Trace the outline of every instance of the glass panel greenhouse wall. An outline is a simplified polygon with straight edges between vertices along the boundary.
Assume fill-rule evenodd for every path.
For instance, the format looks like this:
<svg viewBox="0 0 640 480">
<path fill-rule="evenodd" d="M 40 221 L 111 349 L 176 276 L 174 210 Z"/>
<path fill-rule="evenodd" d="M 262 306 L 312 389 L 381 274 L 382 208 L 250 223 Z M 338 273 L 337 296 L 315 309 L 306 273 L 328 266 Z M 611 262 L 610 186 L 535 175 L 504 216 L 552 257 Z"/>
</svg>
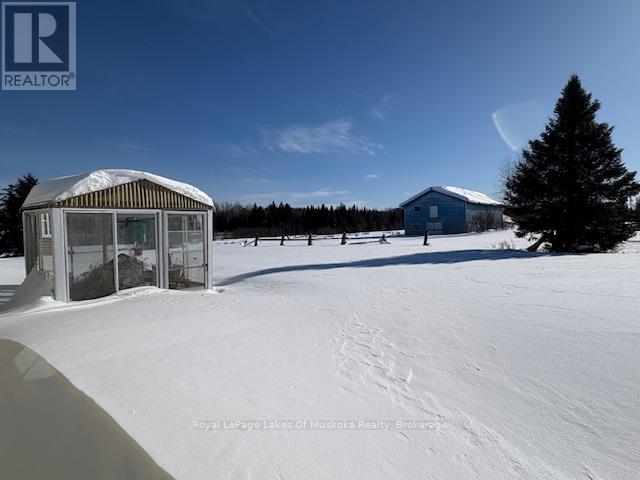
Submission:
<svg viewBox="0 0 640 480">
<path fill-rule="evenodd" d="M 116 291 L 114 272 L 114 247 L 113 214 L 109 213 L 66 213 L 66 220 L 68 256 L 69 292 L 71 300 L 83 300 L 97 298 L 112 294 Z"/>
<path fill-rule="evenodd" d="M 204 288 L 205 284 L 205 247 L 204 214 L 168 214 L 167 218 L 168 230 L 169 249 L 168 265 L 169 289 L 180 289 L 197 287 Z"/>
<path fill-rule="evenodd" d="M 26 270 L 27 276 L 37 265 L 38 250 L 37 221 L 37 214 L 32 212 L 24 213 L 24 220 L 23 225 L 25 242 L 24 247 Z"/>
<path fill-rule="evenodd" d="M 31 273 L 31 271 L 36 270 L 53 275 L 53 243 L 51 226 L 50 221 L 50 210 L 39 210 L 33 211 L 25 212 L 24 216 L 25 252 L 25 258 L 27 274 Z"/>
<path fill-rule="evenodd" d="M 141 286 L 158 286 L 157 273 L 158 263 L 156 225 L 156 214 L 117 214 L 118 276 L 119 290 Z"/>
</svg>

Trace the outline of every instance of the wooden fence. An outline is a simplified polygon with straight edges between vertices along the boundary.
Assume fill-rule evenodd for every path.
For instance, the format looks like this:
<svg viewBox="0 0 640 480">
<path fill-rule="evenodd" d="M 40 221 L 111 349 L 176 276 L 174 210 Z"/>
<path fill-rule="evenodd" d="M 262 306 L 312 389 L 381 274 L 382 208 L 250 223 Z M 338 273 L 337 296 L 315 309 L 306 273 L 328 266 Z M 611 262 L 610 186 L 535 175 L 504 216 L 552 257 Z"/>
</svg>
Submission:
<svg viewBox="0 0 640 480">
<path fill-rule="evenodd" d="M 351 237 L 344 233 L 341 235 L 315 235 L 311 234 L 303 236 L 292 236 L 284 235 L 277 237 L 261 237 L 257 236 L 251 240 L 246 240 L 242 246 L 257 246 L 263 242 L 278 242 L 282 246 L 291 242 L 306 242 L 307 246 L 312 246 L 316 242 L 325 242 L 332 241 L 339 242 L 339 245 L 376 243 L 381 244 L 389 244 L 389 239 L 402 235 L 398 231 L 376 235 L 365 234 L 361 236 L 356 235 Z M 428 245 L 428 236 L 425 235 L 424 245 Z"/>
</svg>

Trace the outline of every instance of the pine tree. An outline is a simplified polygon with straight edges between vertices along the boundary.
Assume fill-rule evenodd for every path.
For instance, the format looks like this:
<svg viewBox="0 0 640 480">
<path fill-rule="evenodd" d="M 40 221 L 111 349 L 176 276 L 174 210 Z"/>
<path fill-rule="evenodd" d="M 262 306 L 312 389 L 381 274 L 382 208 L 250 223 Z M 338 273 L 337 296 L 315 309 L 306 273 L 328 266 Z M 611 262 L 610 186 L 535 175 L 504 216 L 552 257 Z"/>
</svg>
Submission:
<svg viewBox="0 0 640 480">
<path fill-rule="evenodd" d="M 621 159 L 622 150 L 615 147 L 611 135 L 613 127 L 595 120 L 601 103 L 584 90 L 577 75 L 572 74 L 555 106 L 554 114 L 539 138 L 529 142 L 529 148 L 524 150 L 515 171 L 507 181 L 505 199 L 508 206 L 507 212 L 517 224 L 519 237 L 534 234 L 550 244 L 553 251 L 573 251 L 585 247 L 597 250 L 608 250 L 633 235 L 629 199 L 640 192 L 640 186 L 635 180 L 635 173 L 627 170 Z"/>
<path fill-rule="evenodd" d="M 17 180 L 15 184 L 11 184 L 3 190 L 0 196 L 0 254 L 15 255 L 23 255 L 24 251 L 23 242 L 22 225 L 20 209 L 31 189 L 39 181 L 30 172 Z"/>
</svg>

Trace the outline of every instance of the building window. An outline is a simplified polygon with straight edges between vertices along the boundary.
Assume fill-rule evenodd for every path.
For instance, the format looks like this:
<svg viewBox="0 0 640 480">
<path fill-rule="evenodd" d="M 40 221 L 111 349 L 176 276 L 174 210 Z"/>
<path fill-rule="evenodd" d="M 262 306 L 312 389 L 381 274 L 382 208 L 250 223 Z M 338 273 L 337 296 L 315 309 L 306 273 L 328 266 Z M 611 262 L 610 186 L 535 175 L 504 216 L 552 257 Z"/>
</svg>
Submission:
<svg viewBox="0 0 640 480">
<path fill-rule="evenodd" d="M 416 223 L 413 223 L 411 226 L 412 231 L 415 232 L 419 231 L 420 229 L 420 225 Z"/>
<path fill-rule="evenodd" d="M 50 220 L 49 213 L 41 213 L 40 215 L 41 233 L 41 238 L 51 238 L 51 233 Z"/>
<path fill-rule="evenodd" d="M 434 205 L 430 206 L 430 218 L 438 218 L 438 207 L 437 205 Z"/>
<path fill-rule="evenodd" d="M 420 210 L 420 206 L 415 206 L 414 209 L 414 211 L 419 212 Z"/>
</svg>

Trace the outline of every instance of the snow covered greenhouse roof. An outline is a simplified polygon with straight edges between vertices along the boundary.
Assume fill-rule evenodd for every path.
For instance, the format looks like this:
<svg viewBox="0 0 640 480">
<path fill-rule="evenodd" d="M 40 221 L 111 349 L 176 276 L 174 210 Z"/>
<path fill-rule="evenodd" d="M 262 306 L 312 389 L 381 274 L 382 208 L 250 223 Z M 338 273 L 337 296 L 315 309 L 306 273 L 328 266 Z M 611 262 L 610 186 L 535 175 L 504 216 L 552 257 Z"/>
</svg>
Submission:
<svg viewBox="0 0 640 480">
<path fill-rule="evenodd" d="M 494 205 L 498 206 L 502 203 L 482 193 L 455 186 L 432 186 L 415 195 L 407 200 L 401 203 L 399 207 L 403 207 L 413 201 L 422 196 L 430 191 L 438 192 L 470 203 L 484 205 Z"/>
<path fill-rule="evenodd" d="M 122 169 L 102 169 L 89 173 L 72 176 L 62 177 L 39 183 L 33 187 L 24 203 L 22 208 L 58 203 L 71 198 L 142 180 L 146 180 L 191 199 L 211 207 L 214 206 L 213 199 L 201 190 L 191 185 L 146 172 Z"/>
</svg>

